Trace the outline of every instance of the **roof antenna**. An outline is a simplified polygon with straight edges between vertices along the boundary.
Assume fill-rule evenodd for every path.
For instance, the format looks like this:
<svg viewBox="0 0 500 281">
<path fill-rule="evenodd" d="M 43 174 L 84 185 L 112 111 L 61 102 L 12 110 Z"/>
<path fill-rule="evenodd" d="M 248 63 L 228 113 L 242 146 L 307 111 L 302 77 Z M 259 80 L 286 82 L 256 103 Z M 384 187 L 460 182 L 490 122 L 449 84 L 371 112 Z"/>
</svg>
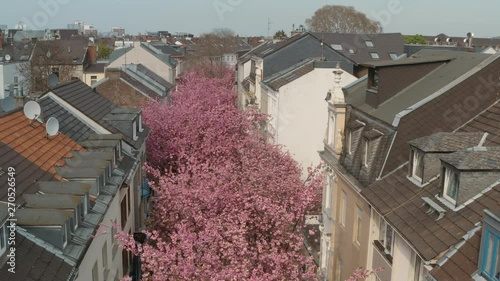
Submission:
<svg viewBox="0 0 500 281">
<path fill-rule="evenodd" d="M 32 125 L 35 120 L 40 117 L 41 112 L 41 108 L 39 104 L 37 102 L 33 101 L 30 101 L 26 103 L 24 107 L 24 114 L 27 118 L 31 120 L 30 122 L 30 126 L 35 127 Z"/>
</svg>

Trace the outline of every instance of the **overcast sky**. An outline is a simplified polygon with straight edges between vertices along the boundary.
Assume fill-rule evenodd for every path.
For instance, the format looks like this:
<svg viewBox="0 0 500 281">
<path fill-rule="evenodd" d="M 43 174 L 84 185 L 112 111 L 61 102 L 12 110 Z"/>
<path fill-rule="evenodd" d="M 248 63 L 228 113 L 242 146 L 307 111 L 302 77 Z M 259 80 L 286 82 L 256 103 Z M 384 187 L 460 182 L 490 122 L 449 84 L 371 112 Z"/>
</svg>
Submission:
<svg viewBox="0 0 500 281">
<path fill-rule="evenodd" d="M 500 36 L 500 18 L 498 14 L 500 7 L 500 1 L 496 0 L 467 1 L 459 0 L 308 0 L 183 0 L 23 0 L 2 0 L 0 10 L 0 24 L 6 24 L 11 28 L 22 20 L 34 29 L 55 28 L 66 28 L 68 23 L 78 20 L 95 25 L 99 31 L 110 31 L 112 26 L 123 26 L 127 33 L 135 34 L 147 31 L 167 30 L 172 33 L 179 32 L 188 32 L 196 35 L 220 27 L 230 28 L 241 36 L 268 35 L 268 17 L 270 21 L 270 34 L 282 29 L 290 33 L 293 24 L 300 25 L 319 8 L 326 4 L 351 5 L 371 18 L 379 20 L 382 24 L 385 32 L 400 32 L 404 34 L 414 34 L 435 35 L 442 33 L 452 36 L 464 36 L 469 31 L 475 32 L 476 37 L 489 37 Z M 45 9 L 43 3 L 48 3 Z"/>
</svg>

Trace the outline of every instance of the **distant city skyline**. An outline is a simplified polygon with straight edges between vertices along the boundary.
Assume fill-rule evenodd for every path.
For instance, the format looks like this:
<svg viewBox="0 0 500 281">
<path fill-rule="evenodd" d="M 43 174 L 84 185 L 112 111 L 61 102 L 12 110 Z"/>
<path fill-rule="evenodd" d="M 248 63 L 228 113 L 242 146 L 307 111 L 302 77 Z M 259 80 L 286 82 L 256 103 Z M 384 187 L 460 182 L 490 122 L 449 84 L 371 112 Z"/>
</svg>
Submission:
<svg viewBox="0 0 500 281">
<path fill-rule="evenodd" d="M 124 27 L 127 34 L 134 34 L 164 30 L 174 33 L 185 32 L 197 35 L 208 32 L 216 28 L 229 28 L 241 36 L 272 36 L 277 30 L 283 30 L 289 34 L 293 26 L 298 27 L 319 8 L 329 4 L 353 6 L 370 17 L 381 22 L 385 32 L 400 32 L 404 34 L 414 34 L 435 35 L 442 33 L 452 36 L 464 36 L 468 32 L 474 32 L 477 37 L 493 37 L 500 36 L 500 32 L 497 28 L 500 24 L 500 18 L 495 14 L 500 8 L 500 2 L 496 0 L 483 0 L 480 5 L 476 2 L 459 3 L 449 0 L 434 1 L 428 0 L 381 0 L 377 1 L 345 0 L 330 1 L 318 0 L 311 2 L 302 1 L 295 3 L 282 0 L 267 1 L 261 0 L 188 0 L 174 2 L 157 0 L 109 0 L 105 1 L 89 0 L 85 1 L 69 0 L 26 0 L 22 2 L 8 0 L 3 3 L 0 25 L 6 25 L 10 28 L 22 21 L 31 29 L 64 28 L 77 19 L 93 25 L 101 32 L 110 32 L 112 27 Z"/>
</svg>

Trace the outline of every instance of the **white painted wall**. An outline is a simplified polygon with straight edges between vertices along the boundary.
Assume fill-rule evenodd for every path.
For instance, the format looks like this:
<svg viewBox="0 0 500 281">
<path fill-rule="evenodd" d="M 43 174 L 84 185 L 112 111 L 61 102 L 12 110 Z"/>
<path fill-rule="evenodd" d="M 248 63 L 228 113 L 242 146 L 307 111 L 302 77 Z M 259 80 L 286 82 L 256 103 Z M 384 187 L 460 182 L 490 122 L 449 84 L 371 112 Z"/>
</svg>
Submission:
<svg viewBox="0 0 500 281">
<path fill-rule="evenodd" d="M 291 153 L 296 161 L 302 165 L 304 172 L 311 164 L 316 165 L 320 163 L 320 158 L 317 152 L 324 149 L 323 139 L 327 129 L 328 119 L 328 105 L 325 100 L 326 94 L 329 90 L 333 88 L 333 68 L 316 68 L 316 69 L 284 86 L 279 89 L 277 105 L 276 115 L 272 116 L 274 123 L 276 133 L 275 138 L 276 143 L 284 145 Z M 357 78 L 344 71 L 340 86 L 343 87 L 353 82 Z M 274 112 L 270 108 L 272 103 L 268 101 L 268 113 Z"/>
<path fill-rule="evenodd" d="M 18 68 L 19 63 L 9 63 L 7 64 L 0 64 L 0 99 L 2 99 L 9 95 L 8 91 L 5 91 L 6 85 L 11 84 L 15 82 L 14 77 L 17 76 L 18 78 L 18 83 L 19 85 L 23 84 L 24 80 L 23 76 L 19 73 Z M 29 94 L 29 88 L 24 88 L 24 95 Z M 20 88 L 17 89 L 20 91 Z M 12 93 L 9 94 L 12 95 Z M 20 93 L 17 94 L 20 95 Z M 27 85 L 22 85 L 25 86 Z"/>
<path fill-rule="evenodd" d="M 134 48 L 129 51 L 111 63 L 107 68 L 121 68 L 123 64 L 141 64 L 143 65 L 172 84 L 175 84 L 175 74 L 171 67 L 169 66 L 152 54 L 147 50 L 140 46 L 140 42 L 134 42 Z"/>
<path fill-rule="evenodd" d="M 394 251 L 393 257 L 392 276 L 391 274 L 392 280 L 411 280 L 412 276 L 409 276 L 410 272 L 413 272 L 412 255 L 414 255 L 414 252 L 404 240 L 395 232 Z"/>
</svg>

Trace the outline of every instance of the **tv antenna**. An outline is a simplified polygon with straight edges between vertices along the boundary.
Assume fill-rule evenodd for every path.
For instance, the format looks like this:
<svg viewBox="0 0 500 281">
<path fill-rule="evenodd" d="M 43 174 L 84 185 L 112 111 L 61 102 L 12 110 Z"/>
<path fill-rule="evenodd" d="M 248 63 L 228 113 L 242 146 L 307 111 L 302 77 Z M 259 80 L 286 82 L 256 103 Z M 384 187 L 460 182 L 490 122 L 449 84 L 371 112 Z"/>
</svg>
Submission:
<svg viewBox="0 0 500 281">
<path fill-rule="evenodd" d="M 24 107 L 24 113 L 27 118 L 31 120 L 30 125 L 32 125 L 33 121 L 34 121 L 39 117 L 40 117 L 41 112 L 41 108 L 39 104 L 37 102 L 33 101 L 30 101 L 26 103 Z"/>
<path fill-rule="evenodd" d="M 9 97 L 5 97 L 1 102 L 1 107 L 4 112 L 8 112 L 16 108 L 16 103 L 14 99 L 12 97 L 8 96 Z"/>
<path fill-rule="evenodd" d="M 268 18 L 268 22 L 267 35 L 268 39 L 270 35 L 268 34 L 270 34 L 271 26 L 273 23 L 271 22 L 269 16 Z"/>
<path fill-rule="evenodd" d="M 58 120 L 54 117 L 50 117 L 47 122 L 46 124 L 46 128 L 47 138 L 57 135 L 59 130 L 59 124 Z"/>
</svg>

